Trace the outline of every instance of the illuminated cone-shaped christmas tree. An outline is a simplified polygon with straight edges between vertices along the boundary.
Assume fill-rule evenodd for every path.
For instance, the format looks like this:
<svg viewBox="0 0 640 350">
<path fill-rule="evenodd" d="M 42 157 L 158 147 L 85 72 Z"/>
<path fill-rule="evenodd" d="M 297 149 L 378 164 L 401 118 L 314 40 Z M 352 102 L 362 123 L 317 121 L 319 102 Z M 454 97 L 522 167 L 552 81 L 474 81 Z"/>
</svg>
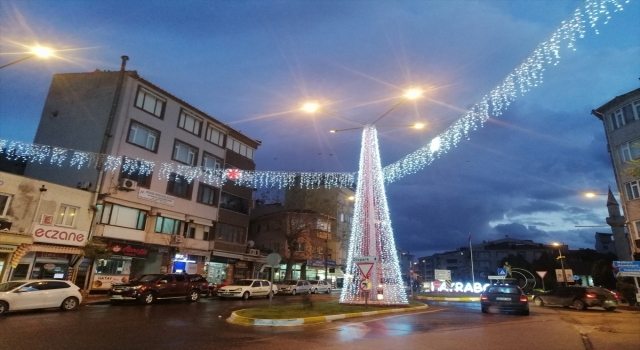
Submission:
<svg viewBox="0 0 640 350">
<path fill-rule="evenodd" d="M 354 215 L 349 246 L 344 287 L 340 299 L 340 303 L 351 304 L 364 304 L 366 298 L 370 304 L 400 305 L 409 304 L 401 276 L 395 243 L 391 226 L 378 147 L 377 131 L 373 125 L 366 125 L 363 132 Z M 371 286 L 369 293 L 363 292 L 362 284 Z"/>
</svg>

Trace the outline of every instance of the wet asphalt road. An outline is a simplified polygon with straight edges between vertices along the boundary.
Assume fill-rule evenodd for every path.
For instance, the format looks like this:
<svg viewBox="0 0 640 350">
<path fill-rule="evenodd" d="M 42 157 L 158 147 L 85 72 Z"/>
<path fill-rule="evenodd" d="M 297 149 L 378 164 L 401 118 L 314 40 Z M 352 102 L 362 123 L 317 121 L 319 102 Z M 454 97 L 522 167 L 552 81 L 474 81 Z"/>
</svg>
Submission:
<svg viewBox="0 0 640 350">
<path fill-rule="evenodd" d="M 485 349 L 607 349 L 613 338 L 595 338 L 595 334 L 575 327 L 609 317 L 605 323 L 612 324 L 611 320 L 618 320 L 625 325 L 624 316 L 637 325 L 639 314 L 590 310 L 581 313 L 555 308 L 532 308 L 532 315 L 528 317 L 509 315 L 482 315 L 476 303 L 432 303 L 427 310 L 405 313 L 358 318 L 300 327 L 252 327 L 229 324 L 224 321 L 234 310 L 268 304 L 268 300 L 260 298 L 246 301 L 234 300 L 202 299 L 194 304 L 180 300 L 160 301 L 154 305 L 146 306 L 133 303 L 114 306 L 106 304 L 81 306 L 77 311 L 42 310 L 11 313 L 0 317 L 0 349 L 227 349 L 291 349 L 302 350 L 339 348 L 354 349 Z M 616 349 L 636 349 L 640 335 L 632 332 L 616 334 Z M 298 297 L 278 296 L 273 301 L 274 305 L 300 302 Z M 585 342 L 582 334 L 592 334 L 592 342 Z M 338 298 L 336 294 L 328 296 L 318 295 L 313 298 Z"/>
</svg>

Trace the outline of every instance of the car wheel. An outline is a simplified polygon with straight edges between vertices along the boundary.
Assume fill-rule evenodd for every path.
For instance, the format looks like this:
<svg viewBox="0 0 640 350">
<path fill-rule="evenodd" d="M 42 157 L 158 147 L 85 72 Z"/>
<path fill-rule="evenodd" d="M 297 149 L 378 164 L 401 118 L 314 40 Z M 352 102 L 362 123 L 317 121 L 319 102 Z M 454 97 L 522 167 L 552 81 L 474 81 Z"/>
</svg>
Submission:
<svg viewBox="0 0 640 350">
<path fill-rule="evenodd" d="M 155 297 L 153 293 L 149 292 L 145 292 L 139 297 L 139 301 L 144 304 L 148 305 L 153 303 L 155 301 Z"/>
<path fill-rule="evenodd" d="M 586 309 L 585 303 L 578 299 L 574 300 L 572 306 L 578 310 L 582 310 Z"/>
<path fill-rule="evenodd" d="M 317 294 L 318 292 L 317 288 L 312 291 L 313 294 Z"/>
<path fill-rule="evenodd" d="M 617 308 L 615 307 L 605 307 L 604 309 L 607 311 L 613 311 Z"/>
<path fill-rule="evenodd" d="M 295 296 L 297 293 L 296 289 L 293 289 L 291 293 L 291 295 Z"/>
<path fill-rule="evenodd" d="M 310 289 L 309 289 L 307 294 L 312 294 L 313 291 Z"/>
<path fill-rule="evenodd" d="M 326 292 L 326 294 L 330 294 L 331 293 L 331 289 L 327 289 Z"/>
<path fill-rule="evenodd" d="M 273 298 L 273 292 L 269 292 L 266 297 L 268 299 Z"/>
<path fill-rule="evenodd" d="M 526 311 L 523 311 L 522 315 L 524 316 L 528 316 L 530 315 L 530 311 L 528 310 L 524 310 Z"/>
<path fill-rule="evenodd" d="M 8 303 L 4 302 L 5 301 L 0 301 L 0 315 L 1 315 L 5 313 L 9 310 L 9 306 Z"/>
<path fill-rule="evenodd" d="M 64 299 L 60 307 L 62 310 L 66 311 L 70 311 L 74 309 L 78 306 L 79 303 L 77 298 L 73 297 L 66 297 L 68 298 Z"/>
<path fill-rule="evenodd" d="M 488 313 L 488 309 L 485 307 L 481 307 L 481 312 L 484 313 Z"/>
<path fill-rule="evenodd" d="M 191 302 L 195 302 L 200 298 L 200 294 L 199 291 L 195 290 L 191 290 L 188 295 L 187 298 L 187 300 Z"/>
<path fill-rule="evenodd" d="M 538 297 L 536 297 L 535 299 L 534 297 L 534 302 L 536 306 L 541 306 L 541 307 L 545 305 L 542 299 Z"/>
<path fill-rule="evenodd" d="M 247 290 L 246 293 L 245 291 L 242 297 L 244 300 L 248 300 L 250 296 L 250 294 Z"/>
</svg>

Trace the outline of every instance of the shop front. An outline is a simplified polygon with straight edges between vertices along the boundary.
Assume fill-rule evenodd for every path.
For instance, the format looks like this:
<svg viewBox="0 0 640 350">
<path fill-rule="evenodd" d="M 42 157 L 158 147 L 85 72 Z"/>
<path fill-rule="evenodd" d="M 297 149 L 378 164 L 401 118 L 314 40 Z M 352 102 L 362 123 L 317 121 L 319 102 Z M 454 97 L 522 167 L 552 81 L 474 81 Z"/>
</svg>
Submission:
<svg viewBox="0 0 640 350">
<path fill-rule="evenodd" d="M 0 282 L 4 282 L 7 281 L 12 270 L 11 263 L 14 253 L 22 244 L 29 245 L 33 244 L 33 239 L 31 235 L 14 232 L 4 232 L 0 231 Z"/>
<path fill-rule="evenodd" d="M 210 257 L 209 261 L 206 265 L 205 274 L 208 281 L 213 284 L 220 284 L 224 282 L 232 282 L 235 277 L 235 264 L 240 261 L 241 256 L 233 254 L 220 253 Z M 226 254 L 230 256 L 222 256 Z"/>
<path fill-rule="evenodd" d="M 122 283 L 127 283 L 135 274 L 136 267 L 140 263 L 144 264 L 149 256 L 150 251 L 146 246 L 127 243 L 114 241 L 109 241 L 107 248 L 111 255 L 108 259 L 96 259 L 95 266 L 90 289 L 93 291 L 106 291 L 110 289 L 113 284 Z"/>
<path fill-rule="evenodd" d="M 14 252 L 10 262 L 12 269 L 9 280 L 44 279 L 57 279 L 74 281 L 75 275 L 75 270 L 82 261 L 85 252 L 80 248 L 49 245 L 43 244 L 23 244 Z"/>
</svg>

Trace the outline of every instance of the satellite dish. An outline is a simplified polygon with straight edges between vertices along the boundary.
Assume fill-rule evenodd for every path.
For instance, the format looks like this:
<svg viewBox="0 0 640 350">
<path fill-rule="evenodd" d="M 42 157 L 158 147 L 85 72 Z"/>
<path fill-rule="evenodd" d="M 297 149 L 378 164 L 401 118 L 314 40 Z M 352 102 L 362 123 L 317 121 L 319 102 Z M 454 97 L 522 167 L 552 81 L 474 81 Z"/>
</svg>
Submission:
<svg viewBox="0 0 640 350">
<path fill-rule="evenodd" d="M 247 243 L 249 247 L 253 247 L 255 243 L 254 241 L 250 240 L 248 241 L 247 242 Z"/>
</svg>

